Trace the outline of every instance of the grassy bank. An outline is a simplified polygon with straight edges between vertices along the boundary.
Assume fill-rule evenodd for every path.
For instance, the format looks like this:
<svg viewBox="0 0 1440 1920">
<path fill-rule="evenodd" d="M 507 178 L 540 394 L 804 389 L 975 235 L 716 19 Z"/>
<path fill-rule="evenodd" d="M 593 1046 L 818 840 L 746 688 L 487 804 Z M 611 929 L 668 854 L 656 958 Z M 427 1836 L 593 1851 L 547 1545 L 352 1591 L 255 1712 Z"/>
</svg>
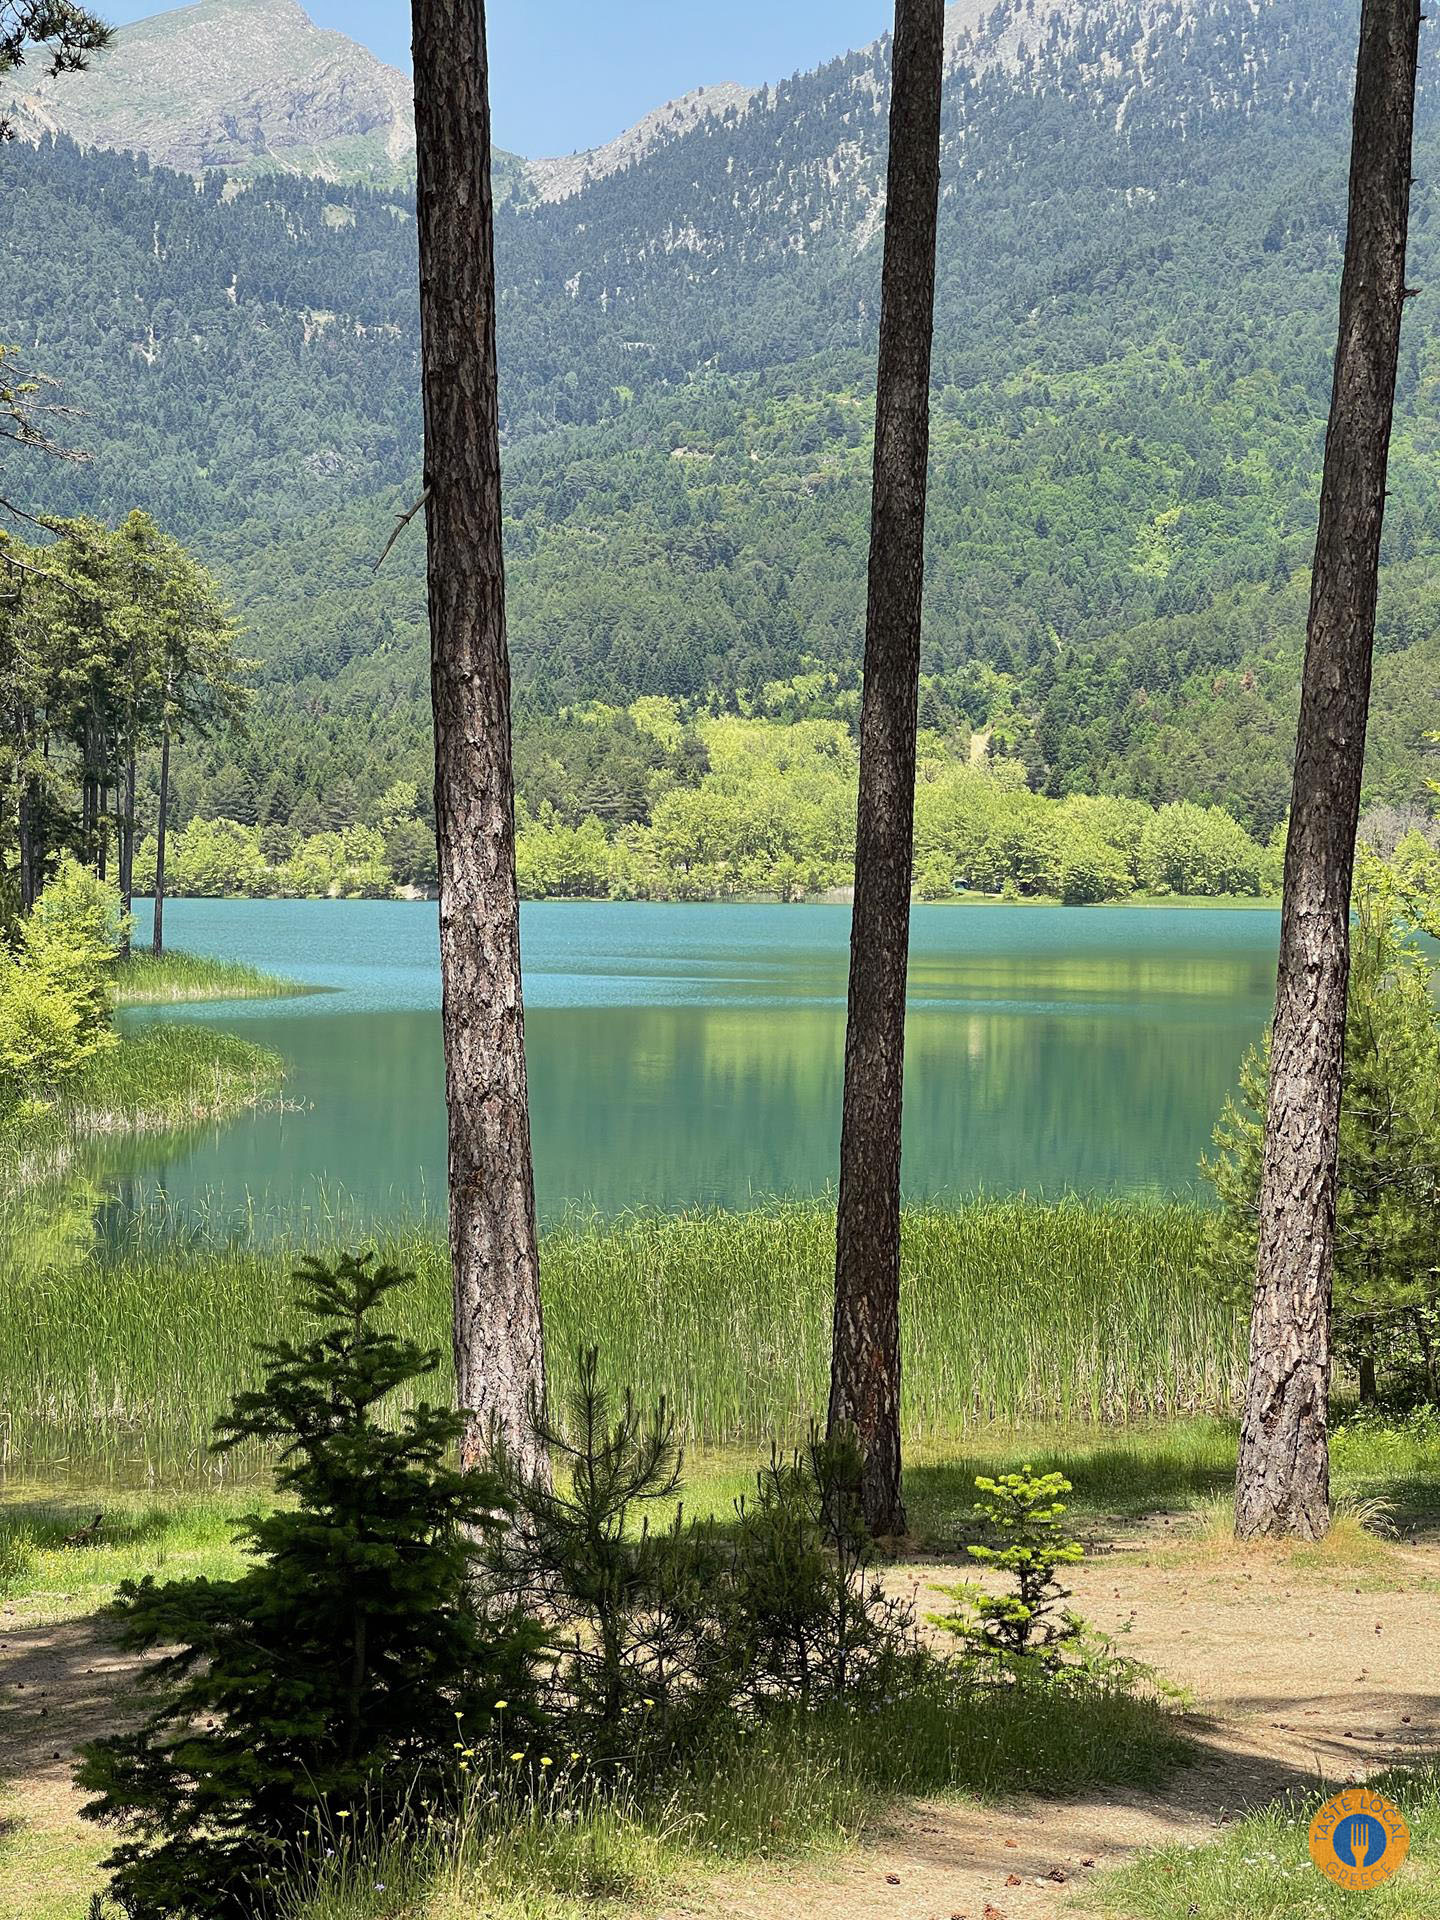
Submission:
<svg viewBox="0 0 1440 1920">
<path fill-rule="evenodd" d="M 66 1081 L 62 1092 L 47 1105 L 20 1108 L 0 1130 L 0 1169 L 18 1179 L 34 1179 L 63 1168 L 84 1140 L 113 1135 L 149 1135 L 180 1131 L 219 1120 L 276 1094 L 284 1076 L 280 1057 L 230 1034 L 179 1023 L 121 1036 L 114 1046 L 99 1054 Z M 0 1240 L 3 1244 L 4 1220 L 0 1217 Z M 9 1315 L 8 1299 L 0 1314 Z"/>
<path fill-rule="evenodd" d="M 909 1209 L 905 1225 L 905 1423 L 911 1444 L 923 1446 L 993 1422 L 1097 1423 L 1229 1410 L 1242 1376 L 1244 1330 L 1232 1308 L 1214 1299 L 1197 1274 L 1206 1215 L 1192 1206 L 1134 1201 L 1036 1203 L 1021 1198 Z M 689 1440 L 713 1449 L 798 1437 L 824 1401 L 831 1309 L 833 1213 L 820 1203 L 564 1225 L 545 1236 L 543 1264 L 550 1363 L 567 1368 L 581 1343 L 598 1343 L 607 1376 L 649 1400 L 666 1393 Z M 291 1250 L 181 1244 L 145 1234 L 143 1224 L 117 1248 L 60 1260 L 0 1295 L 0 1401 L 7 1405 L 13 1459 L 116 1453 L 177 1461 L 198 1456 L 216 1411 L 256 1376 L 251 1344 L 296 1331 Z M 434 1229 L 416 1229 L 381 1242 L 380 1257 L 417 1271 L 418 1284 L 397 1297 L 405 1331 L 449 1356 L 450 1296 L 446 1249 Z M 443 1370 L 432 1391 L 450 1392 Z"/>
<path fill-rule="evenodd" d="M 115 1003 L 120 1006 L 182 1004 L 208 1001 L 287 997 L 313 990 L 270 974 L 248 964 L 180 951 L 167 951 L 158 957 L 138 948 L 118 963 L 112 976 Z"/>
<path fill-rule="evenodd" d="M 1081 1906 L 1106 1920 L 1251 1920 L 1339 1920 L 1360 1910 L 1378 1920 L 1428 1920 L 1440 1911 L 1440 1766 L 1433 1765 L 1410 1772 L 1398 1771 L 1370 1779 L 1367 1784 L 1392 1798 L 1403 1810 L 1411 1835 L 1410 1859 L 1394 1879 L 1360 1897 L 1323 1877 L 1311 1864 L 1307 1846 L 1308 1824 L 1318 1806 L 1335 1788 L 1335 1782 L 1305 1798 L 1287 1799 L 1235 1823 L 1218 1839 L 1204 1846 L 1160 1848 L 1103 1877 L 1083 1892 Z"/>
<path fill-rule="evenodd" d="M 656 1794 L 633 1788 L 604 1796 L 588 1789 L 583 1769 L 568 1769 L 536 1800 L 522 1799 L 502 1778 L 495 1792 L 478 1792 L 458 1821 L 419 1839 L 412 1831 L 387 1845 L 350 1847 L 306 1889 L 303 1879 L 280 1909 L 286 1920 L 533 1920 L 584 1920 L 584 1916 L 644 1911 L 668 1893 L 696 1895 L 715 1872 L 852 1845 L 897 1795 L 962 1795 L 986 1799 L 1024 1790 L 1056 1793 L 1157 1784 L 1188 1752 L 1171 1713 L 1153 1699 L 1115 1692 L 1069 1697 L 1036 1689 L 946 1694 L 864 1714 L 838 1711 L 735 1730 L 684 1777 Z"/>
</svg>

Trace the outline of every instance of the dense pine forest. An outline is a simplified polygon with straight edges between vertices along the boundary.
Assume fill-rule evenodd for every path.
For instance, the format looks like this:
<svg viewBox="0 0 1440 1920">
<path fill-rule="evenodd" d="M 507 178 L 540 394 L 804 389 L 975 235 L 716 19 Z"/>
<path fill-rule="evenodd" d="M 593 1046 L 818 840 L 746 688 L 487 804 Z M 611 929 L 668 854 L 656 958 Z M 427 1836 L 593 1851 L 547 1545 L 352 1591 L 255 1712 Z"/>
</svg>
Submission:
<svg viewBox="0 0 1440 1920">
<path fill-rule="evenodd" d="M 1015 761 L 1034 791 L 1224 805 L 1261 844 L 1283 816 L 1343 228 L 1351 10 L 1312 0 L 1296 8 L 1094 9 L 1040 25 L 1017 4 L 954 43 L 945 107 L 923 724 L 951 747 Z M 855 721 L 863 608 L 887 71 L 883 46 L 772 87 L 556 203 L 509 175 L 497 227 L 512 637 L 517 662 L 521 807 L 648 825 L 657 748 L 620 717 L 638 696 L 665 696 L 688 735 L 680 782 L 703 776 L 699 723 L 718 716 Z M 296 178 L 193 178 L 60 140 L 5 149 L 0 221 L 8 335 L 33 367 L 62 378 L 89 461 L 33 468 L 35 505 L 116 520 L 138 504 L 215 571 L 234 600 L 259 685 L 245 731 L 176 749 L 171 815 L 314 833 L 377 825 L 398 780 L 427 801 L 429 754 L 421 540 L 403 536 L 377 575 L 373 565 L 396 515 L 418 492 L 419 412 L 413 199 L 407 194 Z M 1438 368 L 1432 304 L 1438 129 L 1432 89 L 1422 89 L 1409 277 L 1417 287 L 1403 346 L 1368 780 L 1371 802 L 1421 798 L 1440 649 L 1433 635 L 1440 520 L 1429 404 Z"/>
</svg>

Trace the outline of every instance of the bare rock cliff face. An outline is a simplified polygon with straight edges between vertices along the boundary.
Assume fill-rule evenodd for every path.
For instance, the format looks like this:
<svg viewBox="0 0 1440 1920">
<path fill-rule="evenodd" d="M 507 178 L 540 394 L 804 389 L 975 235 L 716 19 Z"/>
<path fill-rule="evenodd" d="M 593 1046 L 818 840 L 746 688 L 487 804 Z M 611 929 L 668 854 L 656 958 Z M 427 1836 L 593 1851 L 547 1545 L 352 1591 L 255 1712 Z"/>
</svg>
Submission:
<svg viewBox="0 0 1440 1920">
<path fill-rule="evenodd" d="M 343 35 L 315 27 L 296 0 L 201 0 L 120 30 L 114 48 L 82 75 L 40 81 L 16 98 L 15 122 L 22 133 L 66 132 L 82 145 L 143 152 L 156 162 L 195 173 L 214 167 L 256 172 L 283 170 L 343 179 L 390 181 L 413 173 L 415 139 L 410 79 Z"/>
</svg>

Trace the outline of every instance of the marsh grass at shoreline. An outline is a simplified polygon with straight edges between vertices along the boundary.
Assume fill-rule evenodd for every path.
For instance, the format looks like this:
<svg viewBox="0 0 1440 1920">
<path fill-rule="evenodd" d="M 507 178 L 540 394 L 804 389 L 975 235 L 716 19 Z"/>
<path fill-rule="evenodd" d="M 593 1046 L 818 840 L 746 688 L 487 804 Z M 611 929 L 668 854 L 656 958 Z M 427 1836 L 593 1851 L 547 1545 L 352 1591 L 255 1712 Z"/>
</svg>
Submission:
<svg viewBox="0 0 1440 1920">
<path fill-rule="evenodd" d="M 175 949 L 156 956 L 139 948 L 119 960 L 112 977 L 113 1000 L 117 1006 L 189 1004 L 211 1001 L 280 998 L 325 991 L 267 973 L 251 965 Z"/>
<path fill-rule="evenodd" d="M 216 1122 L 276 1095 L 284 1079 L 282 1058 L 235 1035 L 178 1021 L 119 1036 L 115 1044 L 89 1061 L 47 1106 L 21 1108 L 0 1127 L 0 1172 L 16 1183 L 38 1181 L 61 1174 L 85 1141 L 117 1136 L 158 1136 Z M 4 1243 L 5 1221 L 0 1213 L 0 1246 Z"/>
<path fill-rule="evenodd" d="M 1200 1269 L 1208 1216 L 1198 1205 L 1144 1200 L 1018 1199 L 909 1207 L 905 1217 L 905 1431 L 916 1446 L 998 1422 L 1087 1425 L 1229 1412 L 1243 1377 L 1244 1328 L 1239 1314 L 1204 1282 Z M 824 1401 L 833 1259 L 833 1210 L 823 1202 L 794 1202 L 748 1212 L 700 1212 L 561 1222 L 545 1235 L 542 1258 L 550 1369 L 568 1372 L 581 1344 L 597 1344 L 607 1380 L 649 1402 L 665 1396 L 688 1443 L 713 1449 L 797 1442 Z M 257 1376 L 254 1343 L 295 1334 L 300 1324 L 291 1272 L 301 1247 L 257 1248 L 151 1234 L 139 1215 L 129 1235 L 61 1260 L 0 1294 L 0 1401 L 7 1405 L 11 1459 L 146 1460 L 148 1473 L 200 1460 L 214 1415 Z M 416 1284 L 394 1296 L 394 1326 L 442 1355 L 428 1397 L 448 1398 L 451 1305 L 447 1249 L 433 1224 L 370 1236 L 380 1259 L 416 1272 Z"/>
</svg>

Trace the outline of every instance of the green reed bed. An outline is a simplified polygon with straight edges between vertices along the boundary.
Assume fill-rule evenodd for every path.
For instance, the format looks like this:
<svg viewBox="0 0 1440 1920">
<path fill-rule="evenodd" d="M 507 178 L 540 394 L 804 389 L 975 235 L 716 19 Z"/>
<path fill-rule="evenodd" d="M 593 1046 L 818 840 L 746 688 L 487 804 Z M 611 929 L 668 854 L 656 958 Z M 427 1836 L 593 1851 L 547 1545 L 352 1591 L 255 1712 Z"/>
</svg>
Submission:
<svg viewBox="0 0 1440 1920">
<path fill-rule="evenodd" d="M 118 963 L 113 976 L 114 999 L 118 1005 L 184 1004 L 206 1001 L 286 997 L 311 991 L 298 983 L 274 976 L 246 963 L 218 959 L 182 951 L 167 951 L 159 956 L 137 949 Z"/>
<path fill-rule="evenodd" d="M 280 1057 L 228 1033 L 177 1022 L 121 1036 L 115 1046 L 98 1055 L 68 1081 L 60 1095 L 47 1107 L 22 1108 L 0 1123 L 0 1185 L 8 1189 L 63 1167 L 83 1140 L 115 1135 L 151 1135 L 176 1132 L 224 1118 L 276 1094 L 283 1080 L 284 1064 Z M 6 1220 L 0 1211 L 0 1255 L 6 1250 Z"/>
<path fill-rule="evenodd" d="M 1243 1375 L 1243 1326 L 1199 1277 L 1205 1214 L 1185 1204 L 1071 1199 L 1048 1205 L 1019 1198 L 909 1209 L 905 1225 L 905 1421 L 911 1441 L 935 1440 L 981 1422 L 1093 1423 L 1228 1409 Z M 833 1213 L 818 1202 L 753 1211 L 569 1222 L 547 1233 L 542 1257 L 551 1366 L 567 1367 L 579 1345 L 598 1344 L 607 1376 L 647 1399 L 666 1394 L 689 1440 L 714 1448 L 798 1436 L 823 1403 L 828 1361 Z M 290 1273 L 294 1251 L 187 1245 L 147 1237 L 143 1220 L 121 1250 L 20 1265 L 0 1294 L 0 1459 L 143 1462 L 148 1472 L 199 1460 L 215 1413 L 257 1376 L 252 1344 L 297 1330 Z M 449 1285 L 443 1242 L 432 1226 L 385 1237 L 380 1257 L 416 1270 L 421 1284 L 398 1295 L 406 1332 L 448 1355 L 432 1391 L 448 1395 Z"/>
</svg>

